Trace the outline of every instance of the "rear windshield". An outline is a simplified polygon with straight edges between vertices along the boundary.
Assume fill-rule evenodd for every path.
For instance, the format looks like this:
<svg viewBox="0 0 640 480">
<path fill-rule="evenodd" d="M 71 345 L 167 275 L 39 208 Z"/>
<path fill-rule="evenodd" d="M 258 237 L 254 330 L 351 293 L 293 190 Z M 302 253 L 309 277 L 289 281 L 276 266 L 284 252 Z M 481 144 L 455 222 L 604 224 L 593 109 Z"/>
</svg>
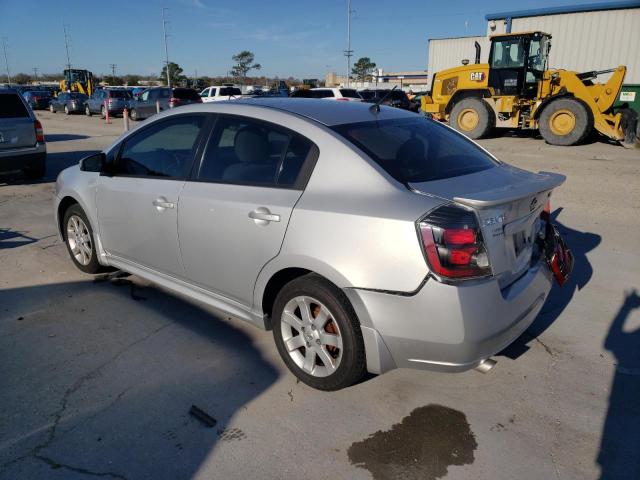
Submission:
<svg viewBox="0 0 640 480">
<path fill-rule="evenodd" d="M 241 91 L 239 88 L 233 87 L 225 87 L 220 89 L 220 96 L 238 96 L 242 95 Z"/>
<path fill-rule="evenodd" d="M 200 99 L 200 95 L 194 90 L 188 89 L 175 89 L 173 92 L 173 96 L 176 98 L 181 99 L 192 100 L 196 100 Z"/>
<path fill-rule="evenodd" d="M 352 98 L 360 98 L 356 90 L 352 89 L 340 89 L 340 93 L 341 93 L 343 97 Z"/>
<path fill-rule="evenodd" d="M 109 93 L 110 98 L 131 98 L 131 96 L 129 92 L 124 90 L 110 90 Z"/>
<path fill-rule="evenodd" d="M 334 130 L 366 153 L 389 174 L 403 184 L 432 181 L 470 174 L 491 168 L 498 164 L 493 158 L 465 137 L 434 121 L 423 118 L 408 118 L 408 119 L 373 121 L 333 126 Z"/>
<path fill-rule="evenodd" d="M 358 92 L 361 98 L 365 100 L 370 100 L 374 98 L 376 94 L 374 91 L 362 91 Z"/>
<path fill-rule="evenodd" d="M 0 118 L 8 118 L 25 117 L 29 117 L 29 113 L 21 100 L 17 94 L 0 94 Z"/>
</svg>

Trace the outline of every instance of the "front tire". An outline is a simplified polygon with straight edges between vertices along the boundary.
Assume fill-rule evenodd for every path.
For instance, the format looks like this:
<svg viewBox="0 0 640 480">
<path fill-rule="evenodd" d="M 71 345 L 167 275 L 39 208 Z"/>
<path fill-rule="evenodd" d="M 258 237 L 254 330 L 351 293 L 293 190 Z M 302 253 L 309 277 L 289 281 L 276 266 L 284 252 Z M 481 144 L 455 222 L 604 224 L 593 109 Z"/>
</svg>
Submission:
<svg viewBox="0 0 640 480">
<path fill-rule="evenodd" d="M 319 390 L 334 391 L 350 386 L 360 380 L 365 372 L 365 355 L 363 338 L 358 319 L 350 303 L 342 291 L 325 279 L 315 274 L 309 274 L 293 280 L 284 286 L 276 298 L 273 310 L 273 335 L 278 350 L 284 362 L 295 376 L 308 385 Z"/>
<path fill-rule="evenodd" d="M 472 139 L 478 139 L 488 134 L 495 125 L 495 119 L 494 114 L 490 106 L 481 98 L 477 98 L 473 97 L 464 99 L 454 105 L 451 111 L 449 121 L 450 126 Z"/>
<path fill-rule="evenodd" d="M 93 116 L 92 115 L 92 113 L 88 105 L 85 105 L 85 115 L 89 117 Z"/>
<path fill-rule="evenodd" d="M 138 121 L 139 119 L 139 117 L 137 111 L 134 109 L 132 109 L 130 113 L 130 118 L 134 121 Z"/>
<path fill-rule="evenodd" d="M 104 119 L 106 118 L 106 109 L 103 105 L 101 108 L 101 118 Z"/>
<path fill-rule="evenodd" d="M 49 109 L 51 113 L 56 113 L 55 108 L 52 104 L 50 104 Z"/>
<path fill-rule="evenodd" d="M 70 113 L 69 109 L 67 105 L 65 105 L 64 108 L 64 113 L 67 115 L 71 114 Z"/>
<path fill-rule="evenodd" d="M 95 237 L 89 221 L 84 211 L 78 204 L 73 204 L 65 211 L 63 219 L 63 234 L 66 246 L 72 260 L 78 269 L 86 273 L 93 274 L 106 270 L 103 266 L 99 264 L 97 251 L 95 245 Z"/>
<path fill-rule="evenodd" d="M 591 132 L 593 128 L 593 121 L 592 114 L 584 104 L 577 100 L 570 98 L 561 98 L 553 101 L 544 108 L 539 119 L 539 128 L 541 135 L 548 144 L 562 146 L 570 146 L 575 145 L 583 141 Z"/>
</svg>

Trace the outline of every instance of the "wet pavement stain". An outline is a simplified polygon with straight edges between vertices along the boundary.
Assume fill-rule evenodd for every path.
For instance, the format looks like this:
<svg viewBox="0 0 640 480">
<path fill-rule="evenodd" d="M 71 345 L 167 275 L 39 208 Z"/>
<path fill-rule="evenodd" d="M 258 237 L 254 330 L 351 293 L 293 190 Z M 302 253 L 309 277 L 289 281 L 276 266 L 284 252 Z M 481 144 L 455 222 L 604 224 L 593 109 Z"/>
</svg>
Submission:
<svg viewBox="0 0 640 480">
<path fill-rule="evenodd" d="M 431 404 L 414 410 L 409 415 L 386 431 L 378 431 L 361 441 L 351 445 L 348 450 L 349 459 L 355 466 L 369 470 L 375 480 L 381 480 L 401 478 L 408 480 L 433 480 L 446 476 L 448 467 L 452 465 L 463 465 L 473 463 L 477 442 L 464 413 L 439 405 Z"/>
</svg>

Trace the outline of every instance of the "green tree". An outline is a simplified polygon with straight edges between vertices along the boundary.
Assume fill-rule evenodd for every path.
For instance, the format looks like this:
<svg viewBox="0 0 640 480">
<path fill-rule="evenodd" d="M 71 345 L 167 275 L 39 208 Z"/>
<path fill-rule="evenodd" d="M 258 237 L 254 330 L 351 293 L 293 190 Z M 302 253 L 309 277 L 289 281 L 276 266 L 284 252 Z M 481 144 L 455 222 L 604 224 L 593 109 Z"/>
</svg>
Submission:
<svg viewBox="0 0 640 480">
<path fill-rule="evenodd" d="M 373 72 L 376 67 L 376 63 L 372 62 L 369 57 L 361 57 L 354 63 L 351 74 L 355 76 L 356 80 L 361 81 L 370 81 Z"/>
<path fill-rule="evenodd" d="M 122 81 L 126 83 L 128 85 L 137 85 L 141 79 L 140 75 L 132 74 L 127 74 L 122 77 Z"/>
<path fill-rule="evenodd" d="M 234 76 L 242 77 L 243 81 L 242 82 L 244 86 L 246 78 L 248 72 L 253 69 L 257 70 L 261 70 L 261 65 L 254 62 L 255 57 L 253 53 L 249 51 L 244 51 L 232 56 L 232 60 L 237 63 L 232 67 L 231 72 Z"/>
<path fill-rule="evenodd" d="M 163 67 L 160 75 L 159 80 L 166 82 L 167 80 L 167 69 L 168 67 L 170 80 L 172 86 L 176 86 L 180 84 L 186 77 L 182 74 L 183 70 L 178 64 L 173 62 L 169 62 L 168 64 Z"/>
<path fill-rule="evenodd" d="M 12 82 L 16 83 L 17 84 L 27 84 L 31 82 L 31 76 L 27 74 L 23 73 L 19 73 L 12 76 Z"/>
</svg>

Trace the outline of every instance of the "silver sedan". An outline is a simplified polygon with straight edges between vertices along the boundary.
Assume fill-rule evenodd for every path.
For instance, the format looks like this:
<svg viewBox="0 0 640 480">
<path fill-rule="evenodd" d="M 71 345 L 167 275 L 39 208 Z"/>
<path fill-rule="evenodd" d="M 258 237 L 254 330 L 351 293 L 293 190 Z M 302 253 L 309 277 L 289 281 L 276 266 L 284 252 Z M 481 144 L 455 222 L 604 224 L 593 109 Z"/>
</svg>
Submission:
<svg viewBox="0 0 640 480">
<path fill-rule="evenodd" d="M 111 147 L 63 171 L 56 182 L 55 219 L 75 265 L 91 275 L 111 266 L 148 279 L 264 329 L 272 329 L 276 346 L 288 368 L 303 382 L 323 390 L 341 389 L 358 381 L 366 371 L 378 374 L 400 367 L 454 372 L 490 366 L 490 357 L 511 343 L 531 324 L 542 307 L 555 277 L 562 284 L 572 269 L 573 258 L 549 220 L 549 203 L 552 192 L 565 178 L 553 173 L 531 173 L 506 165 L 462 135 L 441 124 L 406 111 L 364 103 L 272 98 L 193 105 L 159 114 L 119 138 Z"/>
</svg>

